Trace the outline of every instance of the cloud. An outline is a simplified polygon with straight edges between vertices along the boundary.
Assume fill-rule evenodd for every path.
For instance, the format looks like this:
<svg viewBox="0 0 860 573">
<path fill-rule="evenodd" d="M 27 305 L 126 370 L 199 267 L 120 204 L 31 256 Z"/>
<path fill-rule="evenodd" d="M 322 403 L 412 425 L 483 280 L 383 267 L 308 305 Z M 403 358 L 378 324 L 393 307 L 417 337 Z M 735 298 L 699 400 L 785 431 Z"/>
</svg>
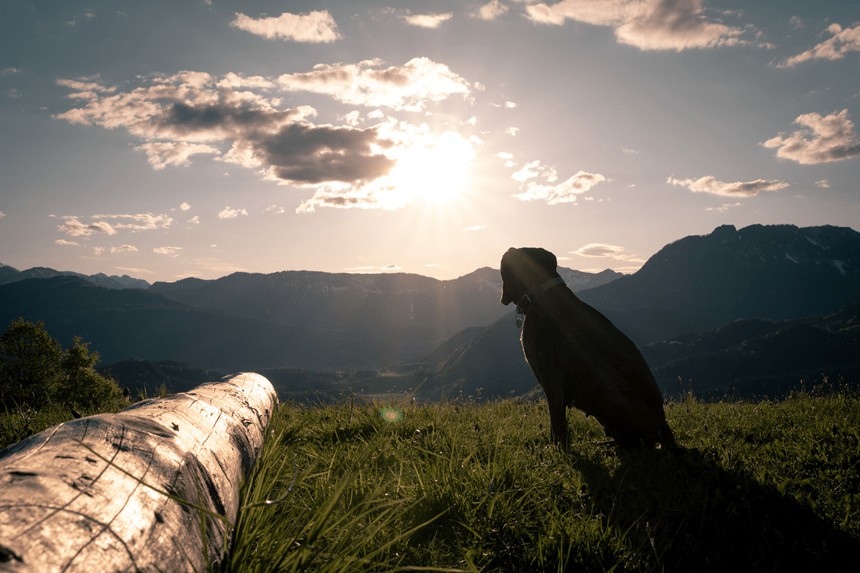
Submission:
<svg viewBox="0 0 860 573">
<path fill-rule="evenodd" d="M 610 258 L 627 262 L 641 263 L 645 261 L 634 255 L 626 254 L 624 247 L 615 245 L 600 243 L 589 243 L 570 253 L 584 257 L 591 258 Z"/>
<path fill-rule="evenodd" d="M 732 203 L 724 203 L 716 207 L 709 207 L 705 209 L 706 211 L 724 213 L 731 209 L 741 206 L 744 203 L 740 202 L 734 202 Z"/>
<path fill-rule="evenodd" d="M 765 148 L 776 149 L 777 157 L 790 160 L 802 164 L 816 164 L 833 162 L 860 157 L 860 142 L 854 129 L 854 125 L 849 116 L 848 109 L 825 116 L 814 113 L 799 115 L 794 122 L 802 128 L 785 137 L 782 133 L 762 143 Z"/>
<path fill-rule="evenodd" d="M 200 224 L 200 220 L 199 216 L 195 215 L 186 221 L 186 223 L 191 224 L 199 225 Z"/>
<path fill-rule="evenodd" d="M 469 96 L 470 84 L 446 66 L 424 57 L 415 57 L 401 66 L 391 66 L 383 68 L 383 61 L 376 59 L 362 61 L 356 64 L 318 64 L 309 72 L 280 75 L 278 79 L 281 88 L 290 91 L 304 91 L 328 95 L 343 103 L 373 107 L 383 107 L 395 110 L 422 111 L 428 102 L 439 102 L 455 95 Z"/>
<path fill-rule="evenodd" d="M 624 248 L 620 246 L 598 243 L 590 243 L 581 247 L 575 251 L 571 251 L 572 254 L 588 257 L 614 257 L 623 253 L 624 252 Z"/>
<path fill-rule="evenodd" d="M 153 253 L 167 256 L 172 257 L 176 257 L 182 249 L 182 247 L 170 246 L 166 246 L 160 247 L 153 248 Z"/>
<path fill-rule="evenodd" d="M 119 230 L 129 230 L 133 232 L 168 228 L 174 220 L 170 216 L 162 214 L 157 215 L 149 213 L 143 214 L 102 214 L 92 215 L 90 223 L 83 223 L 78 216 L 67 216 L 63 217 L 64 222 L 58 226 L 58 230 L 69 236 L 76 237 L 88 237 L 98 234 L 104 234 L 109 236 L 116 235 Z"/>
<path fill-rule="evenodd" d="M 538 24 L 562 25 L 569 19 L 593 25 L 612 27 L 619 42 L 644 50 L 681 50 L 695 48 L 707 48 L 748 43 L 740 38 L 745 31 L 710 19 L 705 14 L 701 0 L 563 0 L 554 4 L 539 3 L 526 6 L 527 17 Z"/>
<path fill-rule="evenodd" d="M 318 66 L 308 73 L 282 75 L 277 81 L 259 76 L 242 76 L 230 73 L 220 77 L 193 71 L 142 78 L 137 86 L 121 90 L 88 78 L 56 82 L 74 91 L 68 97 L 75 105 L 54 117 L 74 124 L 101 126 L 106 129 L 124 129 L 142 140 L 134 149 L 143 152 L 154 169 L 186 165 L 201 155 L 254 170 L 266 179 L 316 191 L 303 210 L 312 211 L 312 205 L 360 206 L 364 208 L 395 208 L 408 203 L 381 182 L 394 168 L 400 155 L 393 140 L 407 146 L 416 126 L 388 117 L 377 108 L 364 116 L 350 116 L 347 126 L 313 122 L 318 112 L 306 104 L 286 109 L 273 90 L 302 91 L 326 95 L 345 103 L 389 108 L 395 110 L 420 111 L 432 102 L 470 93 L 470 84 L 444 66 L 426 58 L 416 58 L 400 66 L 385 66 L 378 59 L 351 65 L 342 64 Z M 376 126 L 358 128 L 360 121 L 378 121 Z"/>
<path fill-rule="evenodd" d="M 491 1 L 479 7 L 477 11 L 474 13 L 474 17 L 487 21 L 494 20 L 508 12 L 509 7 L 501 2 L 500 0 L 491 0 Z"/>
<path fill-rule="evenodd" d="M 66 216 L 63 223 L 58 226 L 58 230 L 69 236 L 76 237 L 88 237 L 97 234 L 115 235 L 117 232 L 110 224 L 104 221 L 97 221 L 89 223 L 82 223 L 77 216 Z"/>
<path fill-rule="evenodd" d="M 853 52 L 860 52 L 860 23 L 850 28 L 843 28 L 837 22 L 829 26 L 825 31 L 832 36 L 809 50 L 789 58 L 776 66 L 781 68 L 792 67 L 804 62 L 815 60 L 838 60 L 844 58 L 846 54 Z"/>
<path fill-rule="evenodd" d="M 387 173 L 394 164 L 393 160 L 379 152 L 381 147 L 387 147 L 388 143 L 379 139 L 376 129 L 357 129 L 350 127 L 337 127 L 291 124 L 272 134 L 266 134 L 251 142 L 256 156 L 269 165 L 268 172 L 273 178 L 293 182 L 315 184 L 337 181 L 349 183 L 375 179 Z"/>
<path fill-rule="evenodd" d="M 815 182 L 816 186 L 823 189 L 827 189 L 831 187 L 830 182 L 826 179 L 822 179 Z"/>
<path fill-rule="evenodd" d="M 439 27 L 443 23 L 449 20 L 453 17 L 453 13 L 439 13 L 435 14 L 427 14 L 409 15 L 403 16 L 404 21 L 413 26 L 434 29 Z"/>
<path fill-rule="evenodd" d="M 788 187 L 789 183 L 780 180 L 770 179 L 760 179 L 744 182 L 722 182 L 711 176 L 705 176 L 698 179 L 678 179 L 671 177 L 667 178 L 667 183 L 676 186 L 686 187 L 690 191 L 698 193 L 706 193 L 729 197 L 752 197 L 757 195 L 761 192 L 768 192 L 780 190 Z"/>
<path fill-rule="evenodd" d="M 237 217 L 241 215 L 244 216 L 248 216 L 247 210 L 243 209 L 234 209 L 228 206 L 227 206 L 222 210 L 217 215 L 219 219 L 232 219 Z"/>
<path fill-rule="evenodd" d="M 605 176 L 595 173 L 589 173 L 582 170 L 558 184 L 558 176 L 555 169 L 543 165 L 538 159 L 527 164 L 513 174 L 512 178 L 520 184 L 521 192 L 512 196 L 522 201 L 544 200 L 550 205 L 575 202 L 578 195 L 586 192 L 596 185 L 607 180 Z"/>
<path fill-rule="evenodd" d="M 118 247 L 112 247 L 108 248 L 104 247 L 94 247 L 94 254 L 98 256 L 105 254 L 116 254 L 132 252 L 137 252 L 138 250 L 136 247 L 132 245 L 125 244 Z"/>
<path fill-rule="evenodd" d="M 282 206 L 276 204 L 272 204 L 264 209 L 264 212 L 268 213 L 281 214 L 286 213 L 286 209 Z"/>
<path fill-rule="evenodd" d="M 194 155 L 203 154 L 220 154 L 220 149 L 209 145 L 188 143 L 189 142 L 150 142 L 135 147 L 134 150 L 144 151 L 147 155 L 148 163 L 156 170 L 161 170 L 168 166 L 186 166 L 191 164 L 190 157 Z"/>
<path fill-rule="evenodd" d="M 326 43 L 333 42 L 340 38 L 336 24 L 330 13 L 326 11 L 314 11 L 304 14 L 283 13 L 277 17 L 264 17 L 256 19 L 237 12 L 234 20 L 229 24 L 233 27 L 269 39 L 289 40 L 297 42 L 314 43 Z"/>
<path fill-rule="evenodd" d="M 142 213 L 144 214 L 97 214 L 92 217 L 97 222 L 105 222 L 106 219 L 115 221 L 111 225 L 112 229 L 129 230 L 134 232 L 141 231 L 164 229 L 168 228 L 173 222 L 173 218 L 166 214 L 162 214 Z"/>
<path fill-rule="evenodd" d="M 63 239 L 58 239 L 56 240 L 55 240 L 54 244 L 61 246 L 80 246 L 80 244 L 74 241 L 70 241 Z"/>
<path fill-rule="evenodd" d="M 189 210 L 191 209 L 191 205 L 187 202 L 183 202 L 179 205 L 179 209 L 184 212 Z"/>
<path fill-rule="evenodd" d="M 474 232 L 481 231 L 486 229 L 486 225 L 474 225 L 465 228 L 464 231 L 469 232 Z"/>
<path fill-rule="evenodd" d="M 340 186 L 319 186 L 311 198 L 302 202 L 295 212 L 305 214 L 314 213 L 317 207 L 326 207 L 344 209 L 356 208 L 365 209 L 375 209 L 380 208 L 388 210 L 394 210 L 399 209 L 410 203 L 412 198 L 406 194 L 398 192 L 395 188 L 385 186 L 379 187 L 367 185 L 344 188 Z"/>
</svg>

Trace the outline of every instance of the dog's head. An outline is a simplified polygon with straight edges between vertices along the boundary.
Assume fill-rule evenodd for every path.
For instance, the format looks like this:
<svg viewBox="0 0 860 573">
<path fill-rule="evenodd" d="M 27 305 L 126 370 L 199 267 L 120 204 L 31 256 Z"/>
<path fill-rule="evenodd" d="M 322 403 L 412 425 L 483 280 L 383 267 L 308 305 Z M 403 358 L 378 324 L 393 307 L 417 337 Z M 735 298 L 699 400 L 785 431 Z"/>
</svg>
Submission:
<svg viewBox="0 0 860 573">
<path fill-rule="evenodd" d="M 505 305 L 521 299 L 531 290 L 557 275 L 557 260 L 554 254 L 542 248 L 523 247 L 525 248 L 511 248 L 502 256 L 500 270 L 503 284 L 502 285 L 501 303 Z"/>
</svg>

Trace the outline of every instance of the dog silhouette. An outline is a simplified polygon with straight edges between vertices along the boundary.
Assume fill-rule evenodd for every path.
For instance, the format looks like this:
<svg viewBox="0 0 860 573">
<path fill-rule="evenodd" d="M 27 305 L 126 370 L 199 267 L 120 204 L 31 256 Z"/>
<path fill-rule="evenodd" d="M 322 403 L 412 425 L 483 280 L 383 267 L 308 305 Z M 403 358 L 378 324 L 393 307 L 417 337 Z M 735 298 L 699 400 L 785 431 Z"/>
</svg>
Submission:
<svg viewBox="0 0 860 573">
<path fill-rule="evenodd" d="M 548 402 L 552 440 L 568 447 L 566 407 L 575 407 L 596 418 L 617 445 L 626 449 L 644 446 L 653 447 L 658 443 L 665 447 L 676 448 L 675 438 L 665 419 L 662 396 L 651 372 L 636 345 L 602 314 L 578 298 L 564 283 L 557 271 L 557 260 L 554 254 L 542 248 L 510 248 L 502 257 L 500 269 L 503 284 L 501 304 L 517 303 L 517 323 L 521 322 L 521 342 L 526 360 L 543 389 Z"/>
</svg>

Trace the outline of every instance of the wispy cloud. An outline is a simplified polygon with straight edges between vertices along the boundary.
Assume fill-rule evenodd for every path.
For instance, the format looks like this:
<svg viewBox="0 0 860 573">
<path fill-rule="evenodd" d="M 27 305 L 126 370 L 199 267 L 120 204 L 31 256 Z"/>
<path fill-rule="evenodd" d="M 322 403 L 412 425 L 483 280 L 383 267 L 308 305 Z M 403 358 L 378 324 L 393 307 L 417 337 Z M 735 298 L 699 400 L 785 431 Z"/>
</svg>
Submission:
<svg viewBox="0 0 860 573">
<path fill-rule="evenodd" d="M 798 116 L 794 122 L 801 128 L 788 135 L 780 134 L 762 143 L 765 148 L 776 149 L 777 157 L 790 160 L 802 164 L 820 164 L 860 157 L 860 143 L 847 109 L 824 116 L 817 113 L 809 113 Z"/>
<path fill-rule="evenodd" d="M 146 213 L 144 214 L 97 214 L 90 217 L 90 222 L 82 222 L 78 216 L 64 216 L 62 224 L 58 225 L 58 230 L 69 236 L 76 237 L 88 237 L 99 234 L 104 234 L 109 236 L 116 235 L 119 230 L 128 230 L 132 232 L 165 229 L 169 227 L 174 220 L 166 214 L 158 214 Z"/>
<path fill-rule="evenodd" d="M 105 254 L 119 254 L 133 252 L 138 252 L 138 250 L 134 245 L 125 244 L 118 247 L 97 247 L 93 248 L 95 255 L 99 256 Z"/>
<path fill-rule="evenodd" d="M 607 180 L 605 176 L 595 173 L 591 173 L 581 170 L 564 181 L 559 182 L 558 174 L 554 168 L 543 165 L 538 159 L 528 163 L 520 169 L 512 174 L 512 178 L 520 184 L 521 192 L 512 196 L 522 201 L 542 200 L 551 205 L 575 202 L 578 195 L 587 192 L 596 185 Z"/>
<path fill-rule="evenodd" d="M 796 66 L 801 63 L 813 60 L 838 60 L 843 58 L 850 52 L 860 52 L 860 22 L 853 27 L 843 28 L 839 23 L 833 23 L 826 29 L 826 33 L 830 34 L 829 38 L 817 44 L 811 49 L 791 57 L 776 66 L 784 68 Z"/>
<path fill-rule="evenodd" d="M 150 142 L 137 146 L 133 149 L 146 152 L 148 163 L 156 170 L 162 170 L 168 166 L 186 166 L 191 164 L 190 158 L 194 155 L 205 154 L 212 154 L 216 155 L 220 154 L 220 150 L 210 145 L 190 143 L 186 142 Z"/>
<path fill-rule="evenodd" d="M 481 6 L 475 11 L 474 16 L 482 20 L 489 21 L 493 20 L 505 14 L 509 11 L 509 7 L 499 0 L 492 0 Z"/>
<path fill-rule="evenodd" d="M 746 43 L 742 38 L 746 30 L 729 26 L 706 15 L 701 0 L 563 0 L 554 4 L 540 3 L 528 5 L 526 9 L 527 16 L 535 23 L 561 25 L 568 19 L 599 26 L 612 27 L 618 41 L 644 50 L 682 50 L 694 48 L 708 48 Z"/>
<path fill-rule="evenodd" d="M 625 248 L 621 246 L 603 243 L 589 243 L 576 250 L 569 253 L 590 258 L 609 258 L 628 262 L 641 263 L 645 261 L 635 255 L 627 254 Z"/>
<path fill-rule="evenodd" d="M 153 249 L 153 253 L 160 255 L 163 255 L 171 257 L 176 257 L 182 249 L 182 247 L 170 246 L 165 246 L 163 247 L 157 247 Z"/>
<path fill-rule="evenodd" d="M 61 246 L 80 246 L 80 244 L 74 241 L 70 241 L 65 239 L 58 239 L 54 241 L 54 244 Z"/>
<path fill-rule="evenodd" d="M 277 17 L 268 17 L 254 18 L 241 13 L 236 13 L 234 19 L 230 24 L 231 26 L 265 38 L 310 43 L 329 43 L 340 39 L 336 24 L 329 11 L 313 11 L 306 14 L 300 14 L 284 13 Z"/>
<path fill-rule="evenodd" d="M 290 91 L 305 91 L 328 95 L 341 102 L 354 105 L 389 108 L 395 110 L 422 111 L 428 102 L 439 102 L 455 95 L 467 96 L 470 92 L 470 84 L 446 66 L 425 57 L 416 57 L 399 66 L 384 66 L 384 61 L 377 59 L 365 60 L 355 64 L 318 64 L 312 71 L 308 72 L 281 75 L 277 80 L 281 88 Z"/>
<path fill-rule="evenodd" d="M 232 219 L 236 218 L 240 216 L 248 216 L 248 213 L 246 209 L 235 209 L 227 206 L 222 210 L 217 215 L 219 219 Z"/>
<path fill-rule="evenodd" d="M 729 197 L 753 197 L 762 192 L 770 192 L 779 190 L 789 187 L 789 182 L 773 179 L 760 179 L 743 182 L 723 182 L 712 176 L 704 176 L 697 179 L 680 179 L 669 177 L 666 182 L 672 185 L 684 187 L 693 192 L 710 194 Z"/>
<path fill-rule="evenodd" d="M 88 237 L 96 234 L 115 235 L 117 232 L 110 224 L 104 221 L 98 221 L 87 223 L 83 223 L 77 216 L 66 216 L 63 223 L 58 226 L 58 230 L 67 235 L 73 237 Z"/>
<path fill-rule="evenodd" d="M 453 17 L 453 13 L 436 13 L 432 14 L 426 14 L 406 15 L 402 19 L 412 26 L 434 29 L 439 27 L 443 23 L 449 20 Z"/>
</svg>

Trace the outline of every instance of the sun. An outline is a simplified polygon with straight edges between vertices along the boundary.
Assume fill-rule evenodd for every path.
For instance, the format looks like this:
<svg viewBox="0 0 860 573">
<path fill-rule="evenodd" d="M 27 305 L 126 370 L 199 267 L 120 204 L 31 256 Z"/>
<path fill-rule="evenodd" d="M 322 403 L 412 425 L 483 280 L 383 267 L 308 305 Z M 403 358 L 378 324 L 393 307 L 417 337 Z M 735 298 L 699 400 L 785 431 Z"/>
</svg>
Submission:
<svg viewBox="0 0 860 573">
<path fill-rule="evenodd" d="M 454 131 L 446 131 L 439 135 L 426 134 L 400 149 L 395 166 L 390 173 L 391 184 L 399 190 L 412 196 L 414 200 L 432 203 L 448 203 L 456 200 L 465 192 L 471 165 L 475 152 L 473 142 Z"/>
</svg>

